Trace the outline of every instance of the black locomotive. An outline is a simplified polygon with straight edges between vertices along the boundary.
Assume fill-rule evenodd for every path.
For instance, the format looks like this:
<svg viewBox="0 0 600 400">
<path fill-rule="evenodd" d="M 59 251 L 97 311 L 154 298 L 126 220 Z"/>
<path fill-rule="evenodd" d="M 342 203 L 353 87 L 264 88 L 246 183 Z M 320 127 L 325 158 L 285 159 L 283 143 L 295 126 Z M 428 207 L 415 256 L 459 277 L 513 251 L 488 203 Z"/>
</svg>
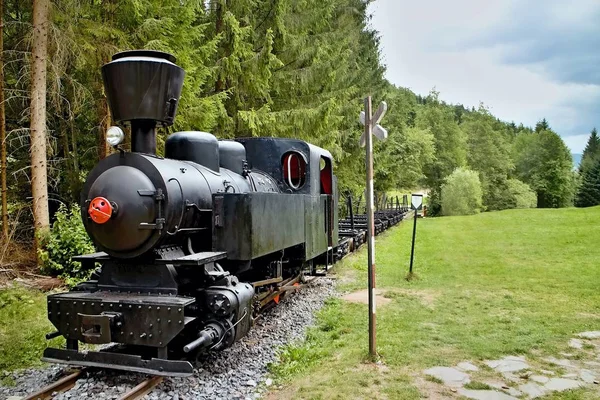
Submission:
<svg viewBox="0 0 600 400">
<path fill-rule="evenodd" d="M 328 151 L 299 140 L 268 138 L 218 140 L 209 133 L 190 131 L 173 133 L 165 142 L 165 158 L 156 155 L 156 128 L 173 125 L 185 73 L 170 54 L 147 50 L 118 53 L 101 69 L 112 119 L 131 128 L 131 152 L 119 151 L 98 163 L 88 176 L 81 195 L 81 212 L 85 228 L 100 252 L 76 257 L 83 263 L 100 265 L 91 279 L 68 292 L 48 296 L 48 317 L 58 330 L 47 337 L 65 336 L 67 349 L 46 348 L 44 361 L 86 366 L 96 366 L 182 377 L 192 373 L 192 365 L 181 356 L 193 356 L 202 351 L 227 347 L 247 333 L 257 310 L 299 281 L 305 272 L 317 274 L 317 265 L 330 265 L 341 251 L 338 236 L 337 182 L 332 167 L 332 157 Z M 118 343 L 105 351 L 79 351 L 78 342 L 95 344 Z M 111 134 L 116 148 L 123 132 L 115 127 Z"/>
</svg>

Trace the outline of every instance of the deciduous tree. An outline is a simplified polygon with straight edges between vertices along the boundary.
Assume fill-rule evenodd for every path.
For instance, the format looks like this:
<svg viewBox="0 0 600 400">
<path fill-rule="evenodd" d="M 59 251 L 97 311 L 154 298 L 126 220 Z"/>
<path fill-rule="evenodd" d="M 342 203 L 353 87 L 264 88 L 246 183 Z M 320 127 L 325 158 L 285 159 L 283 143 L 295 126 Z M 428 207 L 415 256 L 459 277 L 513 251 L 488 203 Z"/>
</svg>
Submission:
<svg viewBox="0 0 600 400">
<path fill-rule="evenodd" d="M 543 130 L 536 133 L 519 135 L 515 142 L 515 157 L 516 173 L 519 179 L 528 184 L 537 192 L 538 208 L 554 208 L 572 205 L 574 182 L 572 167 L 572 160 L 570 152 L 560 137 L 554 132 L 550 130 Z"/>
</svg>

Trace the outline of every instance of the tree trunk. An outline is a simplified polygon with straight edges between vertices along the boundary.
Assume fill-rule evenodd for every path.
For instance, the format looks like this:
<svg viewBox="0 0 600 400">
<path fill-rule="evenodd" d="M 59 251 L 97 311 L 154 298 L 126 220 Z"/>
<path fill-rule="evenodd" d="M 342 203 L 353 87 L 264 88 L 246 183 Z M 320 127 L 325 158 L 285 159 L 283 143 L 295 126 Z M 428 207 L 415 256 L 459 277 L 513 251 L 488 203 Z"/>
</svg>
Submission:
<svg viewBox="0 0 600 400">
<path fill-rule="evenodd" d="M 7 198 L 7 162 L 6 139 L 6 134 L 4 94 L 4 68 L 3 45 L 4 18 L 3 17 L 3 0 L 0 0 L 0 167 L 1 193 L 2 206 L 1 210 L 2 218 L 2 233 L 5 240 L 8 238 L 8 221 Z"/>
<path fill-rule="evenodd" d="M 108 129 L 111 125 L 111 120 L 107 102 L 106 98 L 102 97 L 99 101 L 98 105 L 98 109 L 101 121 L 100 122 L 99 149 L 99 159 L 101 160 L 105 158 L 109 155 L 109 151 L 108 146 L 106 140 L 106 133 Z"/>
<path fill-rule="evenodd" d="M 49 229 L 49 221 L 47 177 L 46 128 L 46 99 L 47 49 L 49 17 L 49 0 L 33 0 L 33 39 L 32 62 L 31 103 L 30 109 L 31 115 L 30 135 L 31 139 L 31 177 L 33 204 L 33 211 L 35 234 L 35 247 L 38 248 L 39 236 Z"/>
<path fill-rule="evenodd" d="M 222 7 L 221 2 L 217 0 L 216 2 L 215 27 L 215 35 L 219 35 L 223 29 L 223 11 Z M 219 93 L 223 91 L 224 87 L 223 81 L 219 73 L 215 86 L 215 92 Z M 219 62 L 224 55 L 224 52 L 221 44 L 220 43 L 217 53 L 217 58 Z"/>
</svg>

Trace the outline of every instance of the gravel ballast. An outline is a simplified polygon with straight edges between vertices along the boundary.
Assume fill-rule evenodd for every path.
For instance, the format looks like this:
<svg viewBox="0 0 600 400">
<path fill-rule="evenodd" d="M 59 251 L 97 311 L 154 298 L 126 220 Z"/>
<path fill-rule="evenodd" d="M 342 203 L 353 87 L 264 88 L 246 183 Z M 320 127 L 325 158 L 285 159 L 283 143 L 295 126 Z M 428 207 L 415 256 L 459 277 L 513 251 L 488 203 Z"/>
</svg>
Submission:
<svg viewBox="0 0 600 400">
<path fill-rule="evenodd" d="M 197 362 L 194 375 L 186 378 L 167 378 L 144 399 L 251 399 L 260 398 L 260 393 L 264 390 L 268 364 L 276 360 L 278 351 L 282 346 L 303 338 L 307 327 L 313 324 L 315 312 L 323 306 L 325 300 L 336 292 L 333 279 L 323 277 L 314 280 L 297 293 L 291 295 L 281 301 L 279 305 L 265 312 L 246 337 L 224 351 L 209 354 L 201 361 Z M 55 399 L 116 399 L 145 379 L 148 375 L 107 370 L 94 370 L 81 377 L 72 389 L 55 397 Z M 65 368 L 61 366 L 53 365 L 42 369 L 32 369 L 11 373 L 4 375 L 0 374 L 0 378 L 12 375 L 16 384 L 13 388 L 0 385 L 0 398 L 15 400 L 57 380 Z"/>
</svg>

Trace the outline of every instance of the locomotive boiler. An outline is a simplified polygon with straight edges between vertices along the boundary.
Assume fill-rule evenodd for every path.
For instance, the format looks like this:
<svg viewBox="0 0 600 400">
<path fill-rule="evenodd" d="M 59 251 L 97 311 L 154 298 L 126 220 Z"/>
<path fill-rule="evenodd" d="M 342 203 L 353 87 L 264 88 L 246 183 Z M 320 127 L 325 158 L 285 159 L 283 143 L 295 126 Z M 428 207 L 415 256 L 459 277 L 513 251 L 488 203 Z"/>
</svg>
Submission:
<svg viewBox="0 0 600 400">
<path fill-rule="evenodd" d="M 112 117 L 120 126 L 131 130 L 131 153 L 118 147 L 124 136 L 122 128 L 110 127 L 107 139 L 118 151 L 98 163 L 88 176 L 81 194 L 81 215 L 86 230 L 99 252 L 74 258 L 88 266 L 98 266 L 90 280 L 77 285 L 73 290 L 48 296 L 48 317 L 57 330 L 46 337 L 65 336 L 66 349 L 46 348 L 44 361 L 84 366 L 96 366 L 180 377 L 193 373 L 190 359 L 207 350 L 218 350 L 229 346 L 248 332 L 258 309 L 268 300 L 276 300 L 282 284 L 296 282 L 306 273 L 316 274 L 318 264 L 328 265 L 334 261 L 338 243 L 337 187 L 330 152 L 299 140 L 268 138 L 218 140 L 209 133 L 194 131 L 176 132 L 166 139 L 163 158 L 156 155 L 156 129 L 173 125 L 185 75 L 173 56 L 157 51 L 140 50 L 118 53 L 101 69 L 105 90 Z M 101 351 L 80 351 L 79 343 L 114 344 Z"/>
</svg>

